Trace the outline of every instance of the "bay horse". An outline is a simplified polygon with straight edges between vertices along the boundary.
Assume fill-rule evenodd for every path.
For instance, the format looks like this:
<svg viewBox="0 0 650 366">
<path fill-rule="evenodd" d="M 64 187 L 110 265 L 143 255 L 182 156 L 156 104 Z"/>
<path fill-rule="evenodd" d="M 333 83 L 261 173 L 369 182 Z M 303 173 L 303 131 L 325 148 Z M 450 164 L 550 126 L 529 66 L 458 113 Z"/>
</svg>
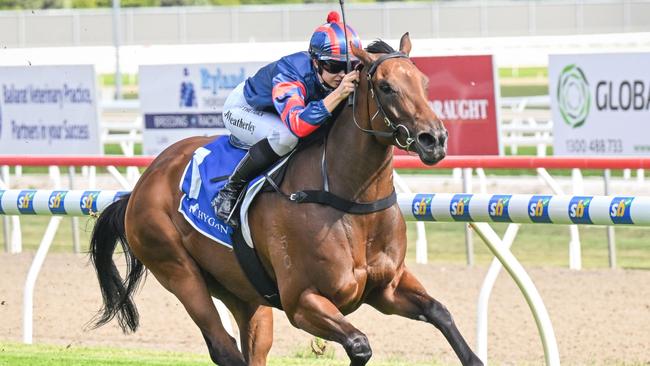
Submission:
<svg viewBox="0 0 650 366">
<path fill-rule="evenodd" d="M 146 267 L 164 287 L 176 296 L 199 328 L 205 340 L 211 360 L 218 365 L 265 365 L 273 337 L 272 307 L 250 283 L 231 250 L 200 234 L 177 211 L 182 194 L 178 188 L 182 173 L 195 150 L 211 141 L 211 137 L 193 137 L 175 143 L 160 154 L 142 175 L 131 194 L 111 204 L 98 217 L 91 238 L 90 256 L 97 272 L 104 303 L 95 325 L 100 326 L 116 316 L 124 332 L 135 331 L 138 325 L 138 314 L 132 298 Z M 365 366 L 373 353 L 366 336 L 344 317 L 365 302 L 380 311 L 430 323 L 440 330 L 464 365 L 482 365 L 462 336 L 445 306 L 430 296 L 404 263 L 407 242 L 405 221 L 397 204 L 369 214 L 350 214 L 326 205 L 312 203 L 296 204 L 277 192 L 264 192 L 249 209 L 249 221 L 257 253 L 268 275 L 277 283 L 282 307 L 291 324 L 315 336 L 341 344 L 353 366 Z M 361 62 L 362 69 L 352 108 L 344 107 L 324 141 L 310 145 L 296 154 L 289 164 L 280 191 L 287 192 L 308 189 L 323 189 L 324 183 L 321 165 L 324 153 L 330 192 L 353 202 L 374 202 L 394 194 L 392 169 L 393 145 L 414 150 L 424 163 L 433 164 L 445 157 L 447 131 L 427 103 L 427 79 L 408 58 L 412 43 L 407 32 L 401 39 L 399 53 L 382 41 L 375 41 L 365 50 L 351 46 L 352 52 Z M 222 324 L 211 297 L 220 298 L 232 313 L 240 330 L 241 352 Z M 117 242 L 121 242 L 127 262 L 126 278 L 122 279 L 112 258 Z"/>
</svg>

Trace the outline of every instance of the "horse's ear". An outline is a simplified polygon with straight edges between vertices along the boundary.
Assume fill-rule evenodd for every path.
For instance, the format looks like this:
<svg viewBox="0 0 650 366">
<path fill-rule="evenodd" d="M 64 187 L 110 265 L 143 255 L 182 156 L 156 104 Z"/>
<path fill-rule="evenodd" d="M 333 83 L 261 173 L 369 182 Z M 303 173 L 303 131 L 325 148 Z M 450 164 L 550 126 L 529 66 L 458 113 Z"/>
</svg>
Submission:
<svg viewBox="0 0 650 366">
<path fill-rule="evenodd" d="M 409 35 L 409 32 L 407 32 L 401 37 L 400 42 L 400 52 L 404 53 L 407 56 L 409 56 L 412 47 Z"/>
<path fill-rule="evenodd" d="M 353 44 L 355 43 L 350 42 L 350 48 L 352 52 L 352 54 L 358 58 L 364 65 L 369 66 L 374 61 L 370 54 L 361 48 L 355 47 L 357 46 Z"/>
</svg>

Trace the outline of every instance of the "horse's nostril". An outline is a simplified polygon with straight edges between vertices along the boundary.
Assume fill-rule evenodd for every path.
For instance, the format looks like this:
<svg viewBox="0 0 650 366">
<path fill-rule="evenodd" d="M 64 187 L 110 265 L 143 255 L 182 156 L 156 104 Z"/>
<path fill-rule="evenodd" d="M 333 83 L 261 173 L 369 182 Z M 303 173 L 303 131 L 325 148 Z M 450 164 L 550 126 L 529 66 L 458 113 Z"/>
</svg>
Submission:
<svg viewBox="0 0 650 366">
<path fill-rule="evenodd" d="M 436 142 L 436 140 L 432 134 L 428 133 L 422 133 L 418 135 L 417 140 L 418 138 L 418 143 L 423 147 L 427 148 L 433 146 Z"/>
</svg>

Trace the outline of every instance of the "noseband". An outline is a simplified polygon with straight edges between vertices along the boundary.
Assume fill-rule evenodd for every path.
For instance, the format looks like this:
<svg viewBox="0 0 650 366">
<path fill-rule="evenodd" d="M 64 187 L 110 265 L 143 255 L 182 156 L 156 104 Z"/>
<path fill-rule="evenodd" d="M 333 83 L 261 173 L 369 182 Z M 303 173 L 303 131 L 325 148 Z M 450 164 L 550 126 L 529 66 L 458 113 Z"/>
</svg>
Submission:
<svg viewBox="0 0 650 366">
<path fill-rule="evenodd" d="M 377 107 L 377 112 L 370 118 L 369 123 L 371 123 L 381 112 L 385 124 L 391 131 L 381 131 L 370 129 L 365 129 L 357 123 L 355 110 L 356 104 L 356 89 L 353 95 L 353 120 L 356 126 L 363 132 L 382 138 L 392 138 L 398 146 L 408 151 L 410 147 L 415 140 L 411 137 L 408 128 L 402 124 L 396 124 L 389 119 L 374 89 L 374 85 L 372 79 L 380 64 L 389 59 L 398 58 L 409 58 L 407 55 L 401 52 L 394 52 L 389 54 L 385 54 L 381 56 L 370 65 L 367 72 L 368 90 Z M 406 134 L 406 138 L 403 144 L 399 140 L 399 133 L 401 128 Z"/>
</svg>

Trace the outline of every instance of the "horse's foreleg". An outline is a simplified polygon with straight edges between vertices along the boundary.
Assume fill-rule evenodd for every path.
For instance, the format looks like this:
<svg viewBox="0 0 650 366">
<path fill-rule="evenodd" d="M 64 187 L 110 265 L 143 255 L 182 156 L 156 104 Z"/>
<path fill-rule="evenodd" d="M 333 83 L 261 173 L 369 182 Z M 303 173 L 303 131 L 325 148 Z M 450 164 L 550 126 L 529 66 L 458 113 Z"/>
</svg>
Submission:
<svg viewBox="0 0 650 366">
<path fill-rule="evenodd" d="M 446 338 L 459 358 L 463 365 L 482 365 L 481 361 L 470 348 L 458 329 L 450 313 L 444 305 L 431 297 L 417 279 L 405 268 L 401 276 L 395 278 L 389 286 L 381 291 L 373 294 L 367 299 L 367 303 L 385 314 L 396 314 L 416 320 L 425 321 L 434 325 Z"/>
<path fill-rule="evenodd" d="M 267 356 L 271 348 L 273 340 L 273 315 L 271 307 L 250 304 L 229 293 L 226 295 L 221 295 L 220 298 L 234 315 L 240 332 L 240 336 L 242 351 L 247 362 L 248 366 L 265 366 L 267 361 Z"/>
<path fill-rule="evenodd" d="M 344 348 L 351 361 L 351 366 L 365 366 L 372 355 L 372 352 L 366 335 L 357 329 L 351 324 L 331 301 L 315 292 L 309 290 L 304 292 L 299 298 L 295 306 L 289 308 L 285 307 L 286 313 L 293 325 L 308 332 L 313 335 L 341 344 Z"/>
<path fill-rule="evenodd" d="M 155 230 L 148 231 L 146 235 L 134 236 L 128 240 L 138 251 L 137 255 L 161 284 L 165 288 L 177 297 L 202 333 L 207 344 L 210 356 L 214 363 L 220 365 L 230 365 L 243 366 L 247 365 L 244 358 L 237 348 L 235 340 L 227 332 L 223 326 L 216 308 L 209 293 L 207 285 L 196 262 L 189 255 L 180 243 L 177 232 L 166 227 L 160 227 Z"/>
<path fill-rule="evenodd" d="M 273 340 L 273 319 L 272 308 L 265 306 L 258 306 L 254 309 L 248 309 L 249 314 L 246 315 L 247 321 L 241 323 L 240 327 L 242 348 L 249 366 L 265 366 L 268 354 L 271 348 Z"/>
<path fill-rule="evenodd" d="M 179 299 L 192 319 L 201 331 L 209 351 L 210 358 L 216 365 L 232 365 L 243 366 L 247 365 L 244 358 L 237 348 L 235 339 L 230 336 L 225 329 L 203 279 L 198 271 L 197 265 L 181 265 L 180 265 L 167 269 L 169 281 L 159 281 Z"/>
</svg>

